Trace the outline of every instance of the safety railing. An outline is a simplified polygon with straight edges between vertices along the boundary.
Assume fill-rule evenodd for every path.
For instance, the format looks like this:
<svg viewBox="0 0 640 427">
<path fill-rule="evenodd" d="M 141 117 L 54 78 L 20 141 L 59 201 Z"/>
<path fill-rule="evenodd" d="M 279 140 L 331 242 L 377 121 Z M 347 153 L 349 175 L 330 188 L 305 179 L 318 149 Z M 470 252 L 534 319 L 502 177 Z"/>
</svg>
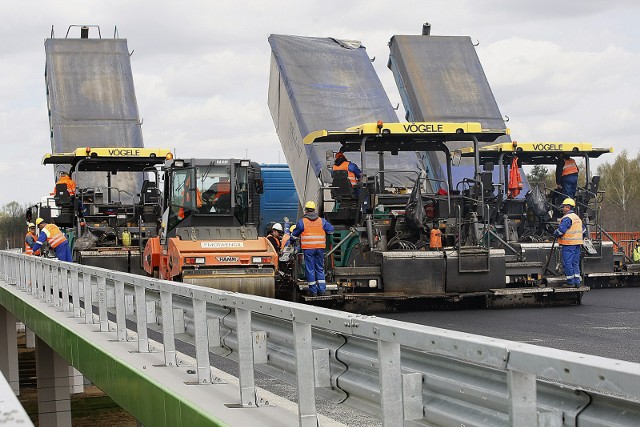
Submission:
<svg viewBox="0 0 640 427">
<path fill-rule="evenodd" d="M 640 364 L 609 359 L 413 324 L 194 286 L 2 251 L 0 255 L 0 266 L 4 280 L 91 323 L 99 322 L 100 330 L 109 330 L 109 314 L 114 315 L 118 340 L 128 340 L 127 319 L 137 323 L 137 345 L 140 352 L 149 352 L 148 327 L 162 332 L 165 366 L 176 366 L 176 339 L 189 341 L 195 348 L 197 382 L 216 383 L 215 366 L 212 374 L 209 358 L 211 351 L 239 362 L 240 407 L 262 406 L 255 389 L 255 369 L 297 386 L 300 426 L 317 426 L 316 395 L 379 417 L 385 426 L 398 426 L 410 421 L 417 425 L 611 425 L 636 425 L 640 417 Z M 97 308 L 97 317 L 89 310 L 82 310 L 80 306 Z"/>
</svg>

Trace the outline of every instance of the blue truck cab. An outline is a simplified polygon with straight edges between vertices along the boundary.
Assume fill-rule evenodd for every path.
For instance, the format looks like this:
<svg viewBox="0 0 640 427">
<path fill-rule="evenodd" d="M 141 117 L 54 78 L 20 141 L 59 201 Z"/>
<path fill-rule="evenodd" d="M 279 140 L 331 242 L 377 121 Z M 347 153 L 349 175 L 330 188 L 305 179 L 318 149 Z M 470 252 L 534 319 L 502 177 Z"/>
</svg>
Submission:
<svg viewBox="0 0 640 427">
<path fill-rule="evenodd" d="M 293 223 L 297 219 L 299 206 L 298 198 L 292 177 L 288 165 L 284 164 L 262 164 L 260 165 L 264 188 L 264 192 L 260 196 L 260 222 L 258 230 L 260 236 L 264 236 L 269 232 L 271 225 L 275 222 L 284 223 L 283 218 L 288 217 Z"/>
</svg>

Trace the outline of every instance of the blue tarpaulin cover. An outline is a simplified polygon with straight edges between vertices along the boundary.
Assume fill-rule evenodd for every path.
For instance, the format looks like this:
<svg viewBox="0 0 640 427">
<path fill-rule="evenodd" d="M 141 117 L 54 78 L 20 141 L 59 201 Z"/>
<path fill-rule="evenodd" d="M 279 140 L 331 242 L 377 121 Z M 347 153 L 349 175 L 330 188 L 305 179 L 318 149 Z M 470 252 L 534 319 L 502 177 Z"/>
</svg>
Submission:
<svg viewBox="0 0 640 427">
<path fill-rule="evenodd" d="M 143 147 L 142 134 L 128 48 L 126 39 L 87 39 L 51 38 L 45 40 L 46 65 L 45 70 L 51 139 L 51 149 L 53 153 L 71 152 L 80 147 Z M 81 173 L 73 177 L 81 188 L 107 186 L 106 177 L 95 173 Z M 118 175 L 111 184 L 132 194 L 139 192 L 141 180 Z M 66 170 L 68 167 L 56 166 L 56 170 Z"/>
<path fill-rule="evenodd" d="M 336 39 L 281 35 L 272 35 L 268 38 L 272 51 L 272 61 L 269 91 L 269 105 L 276 129 L 301 199 L 317 200 L 318 185 L 312 185 L 313 177 L 322 176 L 325 182 L 330 181 L 325 154 L 327 149 L 337 150 L 338 145 L 321 144 L 323 147 L 303 146 L 303 138 L 313 131 L 322 130 L 340 131 L 356 125 L 378 121 L 397 122 L 397 116 L 363 46 L 358 41 L 345 41 Z M 401 153 L 396 156 L 385 156 L 385 170 L 418 171 L 421 163 L 414 152 Z M 385 180 L 389 185 L 410 187 L 417 176 L 416 172 L 410 173 L 385 173 Z M 368 175 L 373 176 L 377 171 L 378 153 L 368 153 L 366 161 Z M 359 164 L 359 153 L 348 153 L 346 158 Z"/>
</svg>

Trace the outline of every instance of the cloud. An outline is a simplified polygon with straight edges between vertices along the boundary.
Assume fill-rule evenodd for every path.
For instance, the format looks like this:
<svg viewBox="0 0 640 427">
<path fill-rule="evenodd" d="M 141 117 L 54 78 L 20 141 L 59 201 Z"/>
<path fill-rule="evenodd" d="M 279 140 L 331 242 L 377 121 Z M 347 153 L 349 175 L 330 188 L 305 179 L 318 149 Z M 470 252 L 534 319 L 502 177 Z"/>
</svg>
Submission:
<svg viewBox="0 0 640 427">
<path fill-rule="evenodd" d="M 53 24 L 56 37 L 64 37 L 69 25 L 87 23 L 100 25 L 102 37 L 113 37 L 115 24 L 119 35 L 128 41 L 145 145 L 176 148 L 180 155 L 199 157 L 250 157 L 266 162 L 284 161 L 267 105 L 270 50 L 266 39 L 270 33 L 359 39 L 363 42 L 393 106 L 401 101 L 392 75 L 387 66 L 389 38 L 395 34 L 419 34 L 424 21 L 433 23 L 432 34 L 467 35 L 480 42 L 477 51 L 502 112 L 511 118 L 509 124 L 516 139 L 548 139 L 583 140 L 637 151 L 640 135 L 636 129 L 640 105 L 633 95 L 639 92 L 640 83 L 637 21 L 640 9 L 637 0 L 585 1 L 579 3 L 491 0 L 484 2 L 453 0 L 446 3 L 425 0 L 296 2 L 292 0 L 221 2 L 190 0 L 178 3 L 165 0 L 91 2 L 72 0 L 62 2 L 29 0 L 4 4 L 0 52 L 0 126 L 5 154 L 0 160 L 0 176 L 6 183 L 20 179 L 20 186 L 11 186 L 0 194 L 0 203 L 35 201 L 51 190 L 53 172 L 39 162 L 50 146 L 44 79 L 44 39 L 50 35 Z M 78 37 L 79 29 L 73 28 L 69 36 Z"/>
<path fill-rule="evenodd" d="M 630 94 L 638 93 L 640 81 L 637 71 L 640 67 L 640 54 L 612 44 L 601 48 L 583 45 L 581 49 L 571 49 L 548 40 L 535 40 L 512 37 L 492 43 L 478 50 L 484 68 L 502 112 L 512 120 L 508 123 L 515 139 L 588 141 L 600 146 L 605 142 L 615 147 L 617 152 L 627 147 L 634 155 L 638 152 L 639 132 L 634 124 L 637 117 L 638 100 Z"/>
</svg>

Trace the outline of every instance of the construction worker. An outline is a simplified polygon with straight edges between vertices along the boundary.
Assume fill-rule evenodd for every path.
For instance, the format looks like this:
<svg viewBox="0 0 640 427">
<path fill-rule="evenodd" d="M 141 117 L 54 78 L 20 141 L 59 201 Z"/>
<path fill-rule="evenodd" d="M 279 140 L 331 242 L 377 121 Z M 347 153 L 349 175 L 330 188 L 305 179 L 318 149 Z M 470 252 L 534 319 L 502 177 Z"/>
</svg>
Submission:
<svg viewBox="0 0 640 427">
<path fill-rule="evenodd" d="M 306 276 L 308 285 L 308 295 L 314 297 L 320 295 L 324 295 L 326 290 L 326 284 L 324 268 L 324 251 L 326 247 L 326 234 L 332 234 L 335 228 L 327 221 L 317 215 L 315 202 L 309 200 L 304 207 L 304 217 L 298 221 L 292 233 L 292 237 L 300 237 L 301 245 L 304 255 Z"/>
<path fill-rule="evenodd" d="M 633 250 L 633 255 L 632 253 L 633 258 L 633 262 L 637 263 L 640 262 L 640 239 L 638 239 L 637 238 L 635 247 Z"/>
<path fill-rule="evenodd" d="M 278 256 L 281 252 L 282 245 L 281 238 L 283 232 L 283 228 L 280 223 L 276 223 L 272 226 L 270 234 L 267 237 L 267 239 L 272 245 L 278 254 Z"/>
<path fill-rule="evenodd" d="M 559 158 L 556 169 L 556 182 L 558 189 L 562 189 L 563 196 L 569 198 L 574 198 L 577 187 L 579 170 L 575 161 L 569 155 L 562 153 Z"/>
<path fill-rule="evenodd" d="M 231 187 L 228 178 L 220 178 L 220 181 L 212 185 L 211 189 L 213 193 L 211 197 L 211 202 L 215 208 L 215 212 L 225 213 L 229 213 L 231 210 Z"/>
<path fill-rule="evenodd" d="M 561 205 L 563 216 L 558 227 L 554 233 L 558 243 L 562 246 L 562 263 L 566 278 L 566 285 L 578 287 L 581 281 L 580 268 L 580 262 L 581 246 L 583 243 L 583 225 L 581 219 L 574 213 L 575 201 L 570 198 L 566 198 Z"/>
<path fill-rule="evenodd" d="M 37 240 L 36 229 L 36 225 L 30 222 L 28 225 L 28 231 L 25 237 L 25 254 L 29 255 L 33 255 L 40 256 L 40 249 L 34 252 L 32 248 L 35 244 Z"/>
<path fill-rule="evenodd" d="M 352 186 L 355 187 L 357 183 L 361 176 L 361 172 L 356 164 L 347 160 L 343 152 L 338 152 L 335 156 L 334 164 L 332 169 L 335 171 L 343 170 L 348 172 L 348 178 Z"/>
<path fill-rule="evenodd" d="M 71 250 L 68 242 L 65 236 L 59 228 L 54 224 L 48 224 L 41 218 L 37 218 L 35 224 L 39 231 L 39 236 L 32 248 L 34 252 L 38 251 L 45 241 L 47 241 L 52 249 L 54 249 L 57 259 L 63 261 L 72 262 Z"/>
<path fill-rule="evenodd" d="M 66 184 L 68 193 L 72 197 L 74 197 L 76 193 L 76 188 L 77 186 L 74 180 L 70 177 L 68 173 L 64 171 L 62 171 L 58 180 L 54 189 L 53 193 L 56 194 L 57 190 L 56 192 L 57 185 L 62 184 Z"/>
</svg>

